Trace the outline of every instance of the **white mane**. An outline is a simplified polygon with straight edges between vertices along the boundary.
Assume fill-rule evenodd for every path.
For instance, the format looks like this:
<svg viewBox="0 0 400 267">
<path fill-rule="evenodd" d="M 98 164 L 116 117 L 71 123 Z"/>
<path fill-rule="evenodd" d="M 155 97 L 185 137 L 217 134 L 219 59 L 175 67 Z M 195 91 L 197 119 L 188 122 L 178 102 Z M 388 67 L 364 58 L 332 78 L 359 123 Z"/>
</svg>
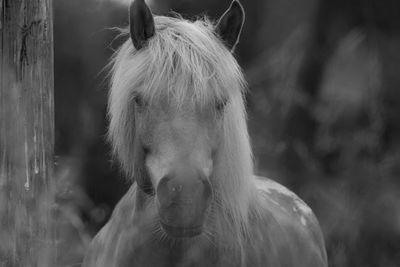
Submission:
<svg viewBox="0 0 400 267">
<path fill-rule="evenodd" d="M 214 24 L 204 19 L 193 22 L 178 18 L 155 16 L 155 34 L 141 50 L 135 50 L 130 40 L 126 41 L 116 53 L 112 63 L 112 84 L 109 101 L 109 111 L 110 121 L 109 136 L 115 152 L 128 175 L 133 175 L 134 139 L 134 116 L 132 98 L 139 92 L 152 102 L 156 103 L 162 98 L 167 97 L 178 106 L 189 99 L 196 105 L 204 105 L 212 101 L 228 97 L 229 101 L 224 112 L 223 124 L 224 138 L 217 155 L 211 180 L 215 197 L 214 208 L 216 233 L 220 238 L 222 243 L 224 238 L 233 238 L 237 242 L 224 242 L 237 245 L 242 249 L 244 240 L 247 236 L 249 225 L 248 218 L 251 202 L 255 200 L 252 156 L 248 135 L 243 97 L 245 84 L 242 72 L 233 56 L 214 33 Z"/>
</svg>

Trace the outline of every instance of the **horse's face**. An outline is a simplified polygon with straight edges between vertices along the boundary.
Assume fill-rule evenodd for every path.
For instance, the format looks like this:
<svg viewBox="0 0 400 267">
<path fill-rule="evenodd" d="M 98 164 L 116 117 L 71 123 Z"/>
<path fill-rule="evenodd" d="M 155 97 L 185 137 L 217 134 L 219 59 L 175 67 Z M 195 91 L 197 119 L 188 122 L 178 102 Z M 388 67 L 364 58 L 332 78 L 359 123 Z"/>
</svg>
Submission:
<svg viewBox="0 0 400 267">
<path fill-rule="evenodd" d="M 213 195 L 213 191 L 210 181 L 213 174 L 214 160 L 218 154 L 218 147 L 220 143 L 226 103 L 229 104 L 229 98 L 226 81 L 212 84 L 207 81 L 214 75 L 233 77 L 237 73 L 218 72 L 209 69 L 216 57 L 227 54 L 226 48 L 232 51 L 236 45 L 244 22 L 244 12 L 239 2 L 233 1 L 230 7 L 221 18 L 214 29 L 216 33 L 206 32 L 211 29 L 200 28 L 192 36 L 193 26 L 184 29 L 177 25 L 174 33 L 169 32 L 173 44 L 165 39 L 160 48 L 157 41 L 153 43 L 158 55 L 164 53 L 168 56 L 159 62 L 159 58 L 151 60 L 147 63 L 160 65 L 164 68 L 147 67 L 154 71 L 152 77 L 172 76 L 165 81 L 174 81 L 174 87 L 162 88 L 167 82 L 149 83 L 151 87 L 146 88 L 149 78 L 146 84 L 137 86 L 135 93 L 134 97 L 135 121 L 135 155 L 134 174 L 139 187 L 145 192 L 154 194 L 161 226 L 168 235 L 175 237 L 191 237 L 201 233 Z M 150 10 L 143 0 L 135 0 L 130 6 L 130 31 L 132 43 L 138 54 L 137 63 L 152 52 L 148 41 L 167 27 L 173 27 L 167 24 L 157 29 Z M 156 99 L 146 91 L 140 90 L 157 90 Z M 212 56 L 198 56 L 203 52 L 209 51 L 209 44 Z M 124 137 L 132 137 L 131 132 L 127 131 Z M 211 86 L 197 86 L 200 82 Z M 137 67 L 144 72 L 146 66 Z M 118 150 L 126 150 L 117 144 Z M 214 38 L 217 34 L 222 38 Z M 123 155 L 124 159 L 131 156 Z M 179 75 L 185 77 L 178 79 Z M 130 123 L 125 123 L 122 128 Z M 190 67 L 185 66 L 189 62 Z M 118 131 L 113 132 L 118 135 Z"/>
<path fill-rule="evenodd" d="M 187 237 L 196 235 L 201 233 L 206 216 L 212 197 L 212 190 L 210 179 L 213 169 L 215 152 L 217 151 L 222 128 L 221 124 L 224 103 L 217 102 L 201 107 L 189 104 L 178 107 L 166 99 L 155 104 L 147 105 L 145 99 L 136 100 L 136 111 L 138 142 L 144 152 L 144 163 L 148 177 L 155 191 L 155 199 L 162 228 L 168 234 L 175 237 Z"/>
</svg>

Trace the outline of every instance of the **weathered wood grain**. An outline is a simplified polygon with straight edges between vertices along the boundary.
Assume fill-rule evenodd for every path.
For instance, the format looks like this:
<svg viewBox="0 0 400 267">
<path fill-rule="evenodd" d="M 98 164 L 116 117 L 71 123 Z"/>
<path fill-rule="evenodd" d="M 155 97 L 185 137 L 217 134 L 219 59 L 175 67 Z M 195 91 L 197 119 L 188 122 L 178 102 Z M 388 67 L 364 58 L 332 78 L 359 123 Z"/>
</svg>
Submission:
<svg viewBox="0 0 400 267">
<path fill-rule="evenodd" d="M 1 0 L 0 5 L 1 56 L 0 73 L 1 86 L 0 91 L 0 266 L 55 266 L 54 262 L 56 255 L 53 249 L 55 234 L 50 212 L 52 203 L 50 191 L 53 186 L 53 177 L 52 173 L 54 134 L 53 79 L 53 43 L 52 0 Z"/>
</svg>

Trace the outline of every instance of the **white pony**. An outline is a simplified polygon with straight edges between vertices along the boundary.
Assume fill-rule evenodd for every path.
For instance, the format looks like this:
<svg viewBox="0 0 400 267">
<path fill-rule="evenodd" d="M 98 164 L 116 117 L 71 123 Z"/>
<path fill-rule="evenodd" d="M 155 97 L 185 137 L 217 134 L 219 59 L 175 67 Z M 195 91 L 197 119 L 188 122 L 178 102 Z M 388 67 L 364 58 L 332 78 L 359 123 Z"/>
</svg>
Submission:
<svg viewBox="0 0 400 267">
<path fill-rule="evenodd" d="M 109 135 L 114 151 L 127 175 L 136 181 L 117 206 L 110 220 L 94 239 L 87 252 L 83 266 L 147 266 L 156 267 L 179 266 L 229 266 L 320 267 L 327 266 L 327 258 L 320 227 L 310 208 L 293 193 L 284 187 L 268 179 L 254 176 L 251 151 L 247 128 L 243 96 L 245 84 L 242 72 L 232 54 L 240 35 L 244 20 L 244 11 L 239 2 L 235 0 L 215 25 L 205 18 L 193 22 L 177 17 L 153 16 L 143 0 L 135 0 L 130 7 L 130 38 L 117 52 L 113 60 L 112 85 L 109 100 L 110 127 Z"/>
</svg>

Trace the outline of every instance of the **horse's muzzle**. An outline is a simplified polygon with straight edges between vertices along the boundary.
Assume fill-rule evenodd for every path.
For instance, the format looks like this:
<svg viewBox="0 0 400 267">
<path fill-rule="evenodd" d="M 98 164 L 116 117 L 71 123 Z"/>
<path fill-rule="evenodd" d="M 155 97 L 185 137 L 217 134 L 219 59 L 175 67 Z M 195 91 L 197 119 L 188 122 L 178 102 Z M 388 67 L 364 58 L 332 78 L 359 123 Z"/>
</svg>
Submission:
<svg viewBox="0 0 400 267">
<path fill-rule="evenodd" d="M 160 219 L 160 223 L 164 231 L 169 235 L 176 238 L 193 237 L 202 233 L 203 225 L 206 218 L 207 209 L 210 204 L 212 196 L 212 192 L 211 185 L 207 178 L 201 175 L 191 176 L 190 177 L 183 175 L 176 175 L 172 176 L 167 176 L 161 179 L 157 187 L 156 193 L 158 202 L 158 210 Z"/>
</svg>

